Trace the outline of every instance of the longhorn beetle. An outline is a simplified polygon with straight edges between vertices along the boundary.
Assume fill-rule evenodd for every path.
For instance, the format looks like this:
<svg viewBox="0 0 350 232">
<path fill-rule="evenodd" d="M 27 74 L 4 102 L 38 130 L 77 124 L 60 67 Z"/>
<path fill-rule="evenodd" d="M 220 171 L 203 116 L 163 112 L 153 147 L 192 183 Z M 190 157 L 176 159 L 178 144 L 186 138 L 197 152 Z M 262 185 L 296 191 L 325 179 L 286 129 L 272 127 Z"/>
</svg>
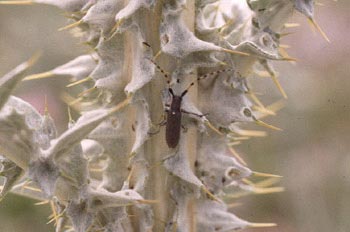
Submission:
<svg viewBox="0 0 350 232">
<path fill-rule="evenodd" d="M 189 85 L 180 95 L 176 95 L 171 87 L 168 87 L 168 90 L 172 98 L 171 97 L 170 109 L 166 110 L 167 114 L 166 119 L 166 142 L 169 148 L 174 148 L 178 145 L 180 138 L 181 127 L 182 113 L 191 114 L 199 117 L 203 117 L 206 115 L 200 115 L 196 113 L 186 111 L 181 108 L 182 104 L 183 97 L 187 94 L 189 90 L 195 83 L 193 80 Z M 206 74 L 195 79 L 198 81 L 212 75 L 221 73 L 235 70 L 230 68 L 228 69 L 218 70 Z M 167 80 L 167 84 L 170 85 L 170 78 L 168 74 L 153 60 L 149 59 L 157 68 L 164 76 Z M 168 106 L 170 105 L 165 105 Z"/>
</svg>

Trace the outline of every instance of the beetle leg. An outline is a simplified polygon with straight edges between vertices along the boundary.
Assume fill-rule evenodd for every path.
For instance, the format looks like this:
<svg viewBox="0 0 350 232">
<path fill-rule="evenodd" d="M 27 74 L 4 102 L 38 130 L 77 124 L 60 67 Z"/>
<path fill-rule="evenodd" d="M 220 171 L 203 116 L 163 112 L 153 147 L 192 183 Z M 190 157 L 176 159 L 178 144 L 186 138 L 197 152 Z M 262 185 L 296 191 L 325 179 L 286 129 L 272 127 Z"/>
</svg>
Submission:
<svg viewBox="0 0 350 232">
<path fill-rule="evenodd" d="M 166 115 L 164 114 L 163 113 L 162 118 L 163 118 L 161 122 L 160 120 L 160 122 L 156 124 L 157 128 L 156 131 L 152 132 L 148 132 L 149 136 L 150 134 L 151 136 L 156 134 L 160 132 L 160 128 L 165 125 L 166 125 L 167 121 L 166 119 Z M 165 110 L 165 112 L 168 112 L 168 110 Z"/>
<path fill-rule="evenodd" d="M 148 135 L 152 136 L 158 134 L 160 131 L 160 125 L 157 130 L 152 132 L 150 132 L 149 130 Z"/>
<path fill-rule="evenodd" d="M 194 115 L 201 118 L 207 116 L 208 114 L 209 113 L 205 114 L 199 114 L 192 112 L 191 112 L 184 110 L 181 109 L 181 112 L 184 113 Z"/>
<path fill-rule="evenodd" d="M 188 130 L 188 128 L 183 125 L 181 125 L 182 128 L 184 133 L 186 133 Z"/>
</svg>

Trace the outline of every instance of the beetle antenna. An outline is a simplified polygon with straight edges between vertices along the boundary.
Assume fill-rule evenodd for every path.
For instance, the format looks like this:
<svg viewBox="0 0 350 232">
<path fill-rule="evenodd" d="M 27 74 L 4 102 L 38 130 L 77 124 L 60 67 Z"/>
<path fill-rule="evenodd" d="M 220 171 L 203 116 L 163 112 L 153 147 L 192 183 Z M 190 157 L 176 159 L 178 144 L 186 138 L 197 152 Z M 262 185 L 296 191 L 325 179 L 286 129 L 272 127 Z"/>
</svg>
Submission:
<svg viewBox="0 0 350 232">
<path fill-rule="evenodd" d="M 168 86 L 170 83 L 170 78 L 169 74 L 160 67 L 153 59 L 149 59 L 157 68 L 164 76 L 166 79 Z"/>
<path fill-rule="evenodd" d="M 175 97 L 175 95 L 172 88 L 168 88 L 168 90 L 172 96 L 173 97 Z"/>
<path fill-rule="evenodd" d="M 196 81 L 199 81 L 206 78 L 210 76 L 217 75 L 217 74 L 227 72 L 234 71 L 234 69 L 233 68 L 229 68 L 227 69 L 223 69 L 219 70 L 204 74 L 204 75 L 197 77 Z M 186 89 L 182 92 L 181 97 L 185 96 L 189 90 L 195 83 L 195 81 L 194 81 L 190 83 Z"/>
</svg>

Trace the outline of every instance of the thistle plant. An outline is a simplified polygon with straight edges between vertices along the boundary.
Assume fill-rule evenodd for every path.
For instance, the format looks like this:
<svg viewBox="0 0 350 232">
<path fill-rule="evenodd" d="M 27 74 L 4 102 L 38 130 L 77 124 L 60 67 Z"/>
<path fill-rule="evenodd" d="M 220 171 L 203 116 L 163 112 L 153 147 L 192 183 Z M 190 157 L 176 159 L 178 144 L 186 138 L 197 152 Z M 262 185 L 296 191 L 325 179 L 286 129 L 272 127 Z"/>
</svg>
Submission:
<svg viewBox="0 0 350 232">
<path fill-rule="evenodd" d="M 51 204 L 56 231 L 103 231 L 107 232 L 156 231 L 198 231 L 203 232 L 240 230 L 249 227 L 273 226 L 273 223 L 254 223 L 241 219 L 234 214 L 233 201 L 243 195 L 277 192 L 283 188 L 271 186 L 280 176 L 252 171 L 234 149 L 241 141 L 254 137 L 264 136 L 266 132 L 243 129 L 246 123 L 255 123 L 273 129 L 279 129 L 265 123 L 260 119 L 276 112 L 280 105 L 263 106 L 248 81 L 260 75 L 271 77 L 283 97 L 287 95 L 279 83 L 271 61 L 295 61 L 280 47 L 280 39 L 290 17 L 294 11 L 300 11 L 321 32 L 313 17 L 314 1 L 290 0 L 249 0 L 245 1 L 221 0 L 176 1 L 134 0 L 127 1 L 107 0 L 30 0 L 26 1 L 1 1 L 0 4 L 51 4 L 64 10 L 72 22 L 60 30 L 69 30 L 91 49 L 91 53 L 77 57 L 71 61 L 45 73 L 27 75 L 27 71 L 35 61 L 37 56 L 20 65 L 0 79 L 0 146 L 3 182 L 1 193 L 1 199 L 10 191 Z M 80 88 L 82 92 L 76 98 L 63 90 L 62 99 L 81 116 L 74 121 L 71 117 L 66 132 L 58 135 L 55 124 L 48 111 L 41 115 L 33 106 L 11 93 L 22 80 L 30 80 L 64 75 L 71 77 L 69 86 Z M 171 116 L 166 112 L 174 101 L 174 95 L 178 96 L 184 92 L 179 112 L 181 120 L 166 120 Z M 164 126 L 170 129 L 168 136 L 179 137 L 174 148 L 165 142 Z M 266 179 L 257 184 L 248 179 L 252 176 L 259 176 Z M 181 127 L 180 132 L 175 132 L 174 127 Z"/>
</svg>

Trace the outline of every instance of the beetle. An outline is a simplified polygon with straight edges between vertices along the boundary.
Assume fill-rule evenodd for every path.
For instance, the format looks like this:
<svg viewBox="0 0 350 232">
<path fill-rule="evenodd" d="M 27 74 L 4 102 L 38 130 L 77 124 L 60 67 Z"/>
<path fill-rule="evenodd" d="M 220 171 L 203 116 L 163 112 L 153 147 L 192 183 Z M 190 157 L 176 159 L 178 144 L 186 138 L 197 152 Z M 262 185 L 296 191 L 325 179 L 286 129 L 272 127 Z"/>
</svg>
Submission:
<svg viewBox="0 0 350 232">
<path fill-rule="evenodd" d="M 164 105 L 170 107 L 166 111 L 166 120 L 160 123 L 159 126 L 165 125 L 166 129 L 165 136 L 166 142 L 169 148 L 176 148 L 179 142 L 180 138 L 182 123 L 181 125 L 182 119 L 182 113 L 191 114 L 197 116 L 201 118 L 207 115 L 205 114 L 198 114 L 193 112 L 189 112 L 181 108 L 182 106 L 182 102 L 184 97 L 188 92 L 191 87 L 195 84 L 195 80 L 189 84 L 189 85 L 180 95 L 176 95 L 173 90 L 173 89 L 169 87 L 168 90 L 171 96 L 171 100 L 170 105 Z M 218 74 L 224 72 L 235 71 L 231 68 L 227 68 L 229 69 L 224 69 L 211 72 L 197 78 L 196 77 L 196 81 L 198 81 L 212 75 Z M 169 76 L 154 60 L 150 59 L 150 60 L 164 76 L 167 80 L 168 86 L 170 83 L 169 79 L 171 78 Z M 155 133 L 150 133 L 153 134 Z"/>
<path fill-rule="evenodd" d="M 170 108 L 167 113 L 166 122 L 166 142 L 169 148 L 174 148 L 178 145 L 180 137 L 182 113 L 188 113 L 188 112 L 181 109 L 182 102 L 183 98 L 187 93 L 188 91 L 187 89 L 180 94 L 182 95 L 175 95 L 172 89 L 170 87 L 168 90 L 172 97 Z M 203 117 L 205 115 L 198 115 L 199 117 Z"/>
</svg>

